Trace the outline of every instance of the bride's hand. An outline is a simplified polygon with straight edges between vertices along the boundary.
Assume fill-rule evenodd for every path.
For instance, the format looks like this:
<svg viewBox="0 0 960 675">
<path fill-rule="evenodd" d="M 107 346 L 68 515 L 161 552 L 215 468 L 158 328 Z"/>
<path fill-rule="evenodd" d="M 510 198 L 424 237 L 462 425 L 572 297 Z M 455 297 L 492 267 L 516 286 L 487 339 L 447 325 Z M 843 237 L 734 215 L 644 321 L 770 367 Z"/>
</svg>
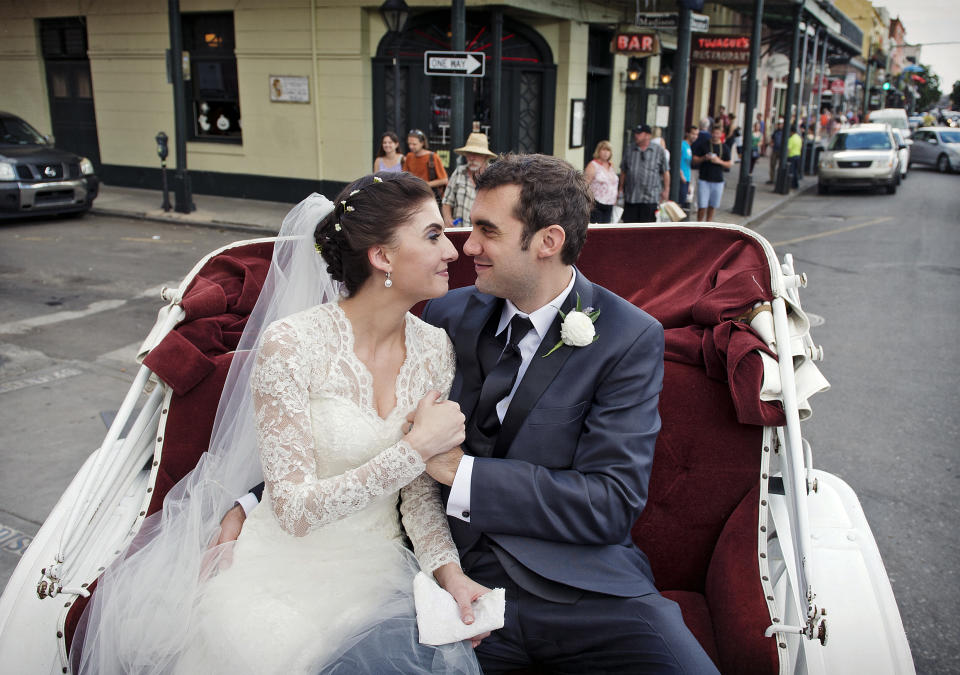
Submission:
<svg viewBox="0 0 960 675">
<path fill-rule="evenodd" d="M 422 398 L 413 414 L 413 420 L 407 428 L 405 439 L 411 447 L 419 453 L 425 462 L 434 456 L 462 443 L 465 437 L 465 418 L 457 403 L 450 401 L 439 401 L 440 392 L 432 389 Z"/>
<path fill-rule="evenodd" d="M 440 585 L 454 597 L 460 610 L 462 622 L 470 626 L 474 621 L 472 603 L 491 590 L 490 589 L 474 581 L 465 574 L 457 563 L 448 563 L 436 569 L 434 575 Z M 470 638 L 471 646 L 475 648 L 491 633 L 488 631 Z"/>
</svg>

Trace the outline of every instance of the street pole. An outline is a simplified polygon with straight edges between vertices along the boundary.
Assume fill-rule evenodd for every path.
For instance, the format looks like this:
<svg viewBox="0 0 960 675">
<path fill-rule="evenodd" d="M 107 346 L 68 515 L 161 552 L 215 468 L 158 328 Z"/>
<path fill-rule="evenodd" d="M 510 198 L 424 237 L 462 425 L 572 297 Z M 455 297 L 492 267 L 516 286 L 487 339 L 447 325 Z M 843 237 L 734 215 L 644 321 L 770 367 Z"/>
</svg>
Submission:
<svg viewBox="0 0 960 675">
<path fill-rule="evenodd" d="M 797 63 L 799 56 L 800 23 L 803 11 L 803 2 L 797 2 L 795 10 L 790 61 L 784 119 L 785 123 L 781 140 L 780 155 L 780 161 L 775 188 L 775 192 L 779 194 L 788 194 L 790 190 L 787 156 L 788 139 L 790 135 L 790 130 L 796 119 L 792 110 L 795 96 Z"/>
<path fill-rule="evenodd" d="M 465 77 L 461 76 L 451 77 L 451 148 L 461 147 L 464 142 L 464 99 Z M 465 0 L 453 0 L 451 10 L 452 47 L 453 51 L 465 51 Z M 454 153 L 450 153 L 450 164 L 448 168 L 452 168 L 456 161 Z"/>
<path fill-rule="evenodd" d="M 185 87 L 183 75 L 183 51 L 182 28 L 179 5 L 179 0 L 168 0 L 170 42 L 171 40 L 171 64 L 173 84 L 175 128 L 176 166 L 174 177 L 175 211 L 182 213 L 189 213 L 195 210 L 192 198 L 192 191 L 190 177 L 187 168 L 186 137 L 187 133 L 186 122 L 186 114 Z"/>
<path fill-rule="evenodd" d="M 758 87 L 758 74 L 762 33 L 763 14 L 764 0 L 755 0 L 754 11 L 754 21 L 750 47 L 750 62 L 748 70 L 748 83 L 745 119 L 742 125 L 743 143 L 743 152 L 741 156 L 740 173 L 733 212 L 739 215 L 749 216 L 752 212 L 755 188 L 752 182 L 750 170 L 754 139 L 752 131 L 754 114 L 757 101 Z"/>
<path fill-rule="evenodd" d="M 492 107 L 491 111 L 492 119 L 492 150 L 501 152 L 505 151 L 509 145 L 505 142 L 504 126 L 501 113 L 502 67 L 503 14 L 502 7 L 495 7 L 492 11 L 493 26 L 492 73 Z"/>
<path fill-rule="evenodd" d="M 820 112 L 822 108 L 823 84 L 823 81 L 826 77 L 826 60 L 828 45 L 829 34 L 825 29 L 824 31 L 822 49 L 820 73 L 821 81 L 817 97 L 816 110 L 819 120 Z M 832 118 L 836 111 L 834 109 L 830 117 Z"/>
<path fill-rule="evenodd" d="M 691 9 L 684 3 L 680 3 L 677 47 L 674 57 L 673 89 L 670 126 L 670 171 L 671 177 L 669 199 L 676 202 L 680 201 L 680 187 L 682 143 L 685 133 L 686 106 L 688 85 L 691 38 Z"/>
<path fill-rule="evenodd" d="M 861 121 L 866 119 L 869 108 L 870 85 L 872 65 L 872 52 L 868 54 L 864 85 L 864 94 L 863 105 L 861 115 Z"/>
</svg>

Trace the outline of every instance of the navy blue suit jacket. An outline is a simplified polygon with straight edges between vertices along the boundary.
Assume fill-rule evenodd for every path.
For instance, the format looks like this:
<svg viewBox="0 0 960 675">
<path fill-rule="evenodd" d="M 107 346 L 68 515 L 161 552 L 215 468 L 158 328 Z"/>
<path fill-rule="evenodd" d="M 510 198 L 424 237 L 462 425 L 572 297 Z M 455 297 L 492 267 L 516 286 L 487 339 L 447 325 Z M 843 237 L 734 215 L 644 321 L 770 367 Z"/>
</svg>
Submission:
<svg viewBox="0 0 960 675">
<path fill-rule="evenodd" d="M 658 401 L 663 375 L 663 328 L 655 319 L 610 291 L 592 283 L 578 272 L 574 287 L 563 306 L 564 313 L 575 306 L 578 293 L 583 306 L 601 310 L 594 327 L 600 339 L 585 347 L 564 346 L 545 358 L 541 358 L 561 339 L 559 315 L 529 366 L 508 408 L 495 447 L 502 458 L 477 456 L 472 474 L 470 524 L 453 517 L 448 520 L 462 557 L 485 534 L 536 574 L 577 588 L 624 597 L 640 596 L 655 591 L 648 560 L 631 540 L 630 529 L 645 505 L 656 437 L 660 427 Z M 450 397 L 458 402 L 470 422 L 483 381 L 477 353 L 482 328 L 494 312 L 500 312 L 504 301 L 469 287 L 455 290 L 427 304 L 422 318 L 448 331 L 457 352 L 457 371 Z"/>
</svg>

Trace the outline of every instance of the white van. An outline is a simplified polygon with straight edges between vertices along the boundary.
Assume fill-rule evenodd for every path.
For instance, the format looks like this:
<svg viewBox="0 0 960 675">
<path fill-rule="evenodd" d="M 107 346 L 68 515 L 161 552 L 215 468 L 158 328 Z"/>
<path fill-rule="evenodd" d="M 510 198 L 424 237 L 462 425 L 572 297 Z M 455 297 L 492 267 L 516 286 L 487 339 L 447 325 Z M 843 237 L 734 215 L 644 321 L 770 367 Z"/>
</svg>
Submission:
<svg viewBox="0 0 960 675">
<path fill-rule="evenodd" d="M 910 138 L 911 134 L 906 110 L 901 108 L 886 108 L 869 112 L 869 123 L 884 123 L 889 125 L 893 128 L 900 130 L 904 138 Z"/>
</svg>

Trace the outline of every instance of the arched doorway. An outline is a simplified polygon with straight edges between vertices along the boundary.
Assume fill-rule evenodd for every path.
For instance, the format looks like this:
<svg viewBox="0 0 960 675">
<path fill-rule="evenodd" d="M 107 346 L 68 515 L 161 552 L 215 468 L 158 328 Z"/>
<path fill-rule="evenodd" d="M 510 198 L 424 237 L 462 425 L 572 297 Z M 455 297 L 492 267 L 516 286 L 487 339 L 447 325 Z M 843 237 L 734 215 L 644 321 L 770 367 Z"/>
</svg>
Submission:
<svg viewBox="0 0 960 675">
<path fill-rule="evenodd" d="M 495 28 L 493 12 L 467 12 L 466 17 L 466 51 L 485 52 L 487 61 L 485 77 L 465 77 L 464 93 L 465 133 L 469 132 L 472 122 L 477 121 L 490 140 L 491 149 L 498 152 L 507 151 L 552 153 L 556 82 L 556 70 L 550 49 L 545 40 L 532 29 L 504 16 L 500 43 L 502 69 L 499 112 L 493 109 L 494 91 L 493 61 Z M 386 35 L 380 42 L 373 64 L 374 139 L 378 139 L 385 129 L 396 130 L 401 137 L 411 128 L 421 128 L 428 136 L 432 150 L 450 151 L 450 77 L 425 76 L 423 65 L 424 51 L 452 51 L 450 32 L 450 12 L 436 11 L 412 17 L 403 33 Z M 393 58 L 399 51 L 400 116 L 395 119 Z"/>
</svg>

